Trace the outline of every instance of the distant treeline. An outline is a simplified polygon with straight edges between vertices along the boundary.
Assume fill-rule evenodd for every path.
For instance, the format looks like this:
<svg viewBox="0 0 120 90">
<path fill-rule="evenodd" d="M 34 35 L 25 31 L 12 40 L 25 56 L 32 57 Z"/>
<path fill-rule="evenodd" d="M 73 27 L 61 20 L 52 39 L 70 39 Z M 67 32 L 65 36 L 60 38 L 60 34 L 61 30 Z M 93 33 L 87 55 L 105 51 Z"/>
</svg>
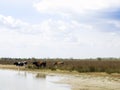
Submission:
<svg viewBox="0 0 120 90">
<path fill-rule="evenodd" d="M 47 69 L 56 70 L 58 69 L 63 70 L 67 70 L 71 72 L 73 71 L 84 72 L 100 72 L 115 73 L 120 73 L 120 59 L 118 58 L 104 58 L 88 59 L 72 59 L 74 58 L 68 59 L 62 59 L 58 58 L 54 59 L 46 58 L 48 59 L 44 58 L 46 59 L 29 58 L 0 58 L 0 64 L 11 65 L 13 65 L 14 62 L 19 61 L 27 61 L 28 63 L 27 68 L 32 69 L 37 69 L 37 67 L 33 67 L 32 62 L 37 61 L 46 61 L 47 64 L 45 68 L 39 68 L 42 69 Z M 53 63 L 57 61 L 61 61 L 65 63 L 61 65 L 54 66 Z"/>
</svg>

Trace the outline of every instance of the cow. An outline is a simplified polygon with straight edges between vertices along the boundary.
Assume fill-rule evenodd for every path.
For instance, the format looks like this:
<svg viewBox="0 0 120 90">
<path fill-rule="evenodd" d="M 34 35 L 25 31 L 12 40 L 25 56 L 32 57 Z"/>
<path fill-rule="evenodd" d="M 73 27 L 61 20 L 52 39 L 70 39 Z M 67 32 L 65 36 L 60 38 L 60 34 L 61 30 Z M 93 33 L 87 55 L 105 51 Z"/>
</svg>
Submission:
<svg viewBox="0 0 120 90">
<path fill-rule="evenodd" d="M 63 65 L 65 63 L 62 61 L 57 61 L 59 62 L 56 62 L 52 65 L 56 66 L 59 65 Z"/>
<path fill-rule="evenodd" d="M 46 61 L 36 61 L 32 63 L 39 68 L 42 67 L 46 67 Z"/>
<path fill-rule="evenodd" d="M 14 62 L 14 65 L 19 66 L 23 66 L 27 65 L 27 61 L 22 61 L 24 62 Z"/>
</svg>

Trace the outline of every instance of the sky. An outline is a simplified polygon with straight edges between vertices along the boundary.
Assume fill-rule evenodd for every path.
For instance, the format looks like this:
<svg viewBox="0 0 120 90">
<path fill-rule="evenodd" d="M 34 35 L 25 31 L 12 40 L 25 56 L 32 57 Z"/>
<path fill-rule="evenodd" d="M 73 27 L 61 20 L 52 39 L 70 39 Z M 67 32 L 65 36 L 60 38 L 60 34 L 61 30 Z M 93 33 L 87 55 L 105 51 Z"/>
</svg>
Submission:
<svg viewBox="0 0 120 90">
<path fill-rule="evenodd" d="M 120 0 L 0 0 L 0 57 L 24 58 L 29 58 L 33 57 L 38 58 L 87 58 L 108 57 L 115 57 L 119 58 L 120 56 Z"/>
</svg>

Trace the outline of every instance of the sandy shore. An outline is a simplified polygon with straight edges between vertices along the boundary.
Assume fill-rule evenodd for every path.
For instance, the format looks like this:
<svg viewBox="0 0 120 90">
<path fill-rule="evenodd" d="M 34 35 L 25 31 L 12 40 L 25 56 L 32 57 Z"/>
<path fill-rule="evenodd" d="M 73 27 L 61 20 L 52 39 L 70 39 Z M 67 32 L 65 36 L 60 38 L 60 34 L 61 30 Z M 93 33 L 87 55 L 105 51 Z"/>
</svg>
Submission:
<svg viewBox="0 0 120 90">
<path fill-rule="evenodd" d="M 83 73 L 85 74 L 74 75 L 70 75 L 68 76 L 63 80 L 61 82 L 69 84 L 72 86 L 72 90 L 120 90 L 120 74 L 115 74 L 109 75 L 105 73 Z"/>
<path fill-rule="evenodd" d="M 83 73 L 71 72 L 56 70 L 58 71 L 44 70 L 30 70 L 26 69 L 23 67 L 19 69 L 24 70 L 25 70 L 36 73 L 37 72 L 38 74 L 38 72 L 51 75 L 62 75 L 66 77 L 64 79 L 59 82 L 61 83 L 65 83 L 71 85 L 72 90 L 120 90 L 120 74 L 115 74 L 114 72 L 114 74 L 98 73 Z M 18 70 L 18 67 L 17 67 L 13 65 L 0 65 L 0 68 L 3 69 L 11 69 Z"/>
</svg>

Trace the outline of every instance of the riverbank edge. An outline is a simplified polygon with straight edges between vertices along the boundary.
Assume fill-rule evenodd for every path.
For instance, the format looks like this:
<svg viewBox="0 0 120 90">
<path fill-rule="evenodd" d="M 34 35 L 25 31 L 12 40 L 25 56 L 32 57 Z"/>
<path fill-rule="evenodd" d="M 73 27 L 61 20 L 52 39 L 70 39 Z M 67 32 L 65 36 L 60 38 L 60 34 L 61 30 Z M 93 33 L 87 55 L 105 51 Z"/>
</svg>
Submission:
<svg viewBox="0 0 120 90">
<path fill-rule="evenodd" d="M 96 73 L 98 72 L 90 73 L 81 73 L 74 71 L 70 72 L 70 71 L 59 70 L 51 71 L 53 70 L 43 69 L 30 69 L 23 67 L 18 67 L 14 65 L 1 65 L 0 63 L 0 69 L 3 69 L 16 70 L 26 71 L 32 73 L 39 73 L 49 75 L 57 75 L 64 76 L 67 78 L 63 80 L 62 80 L 59 82 L 57 83 L 62 83 L 69 84 L 70 85 L 72 90 L 81 90 L 80 87 L 79 79 L 81 79 L 79 77 L 83 75 L 84 77 L 86 75 L 92 77 L 110 77 L 119 78 L 120 80 L 120 74 L 116 73 L 111 74 L 103 73 Z M 68 79 L 69 77 L 69 81 L 65 81 Z"/>
<path fill-rule="evenodd" d="M 0 64 L 0 69 L 11 70 L 13 70 L 18 71 L 18 70 L 22 71 L 26 71 L 30 73 L 39 73 L 47 75 L 55 75 L 67 77 L 70 76 L 79 76 L 80 73 L 75 71 L 70 72 L 70 71 L 61 70 L 57 70 L 53 71 L 48 69 L 29 69 L 24 67 L 20 67 L 13 65 L 4 65 Z M 73 85 L 69 84 L 69 85 L 73 87 L 70 88 L 73 90 L 77 90 Z M 61 83 L 68 84 L 67 82 L 63 82 L 65 81 L 63 80 L 56 83 Z M 73 82 L 72 84 L 74 84 Z M 76 81 L 77 83 L 77 80 Z M 79 83 L 79 82 L 78 81 L 78 83 Z"/>
</svg>

